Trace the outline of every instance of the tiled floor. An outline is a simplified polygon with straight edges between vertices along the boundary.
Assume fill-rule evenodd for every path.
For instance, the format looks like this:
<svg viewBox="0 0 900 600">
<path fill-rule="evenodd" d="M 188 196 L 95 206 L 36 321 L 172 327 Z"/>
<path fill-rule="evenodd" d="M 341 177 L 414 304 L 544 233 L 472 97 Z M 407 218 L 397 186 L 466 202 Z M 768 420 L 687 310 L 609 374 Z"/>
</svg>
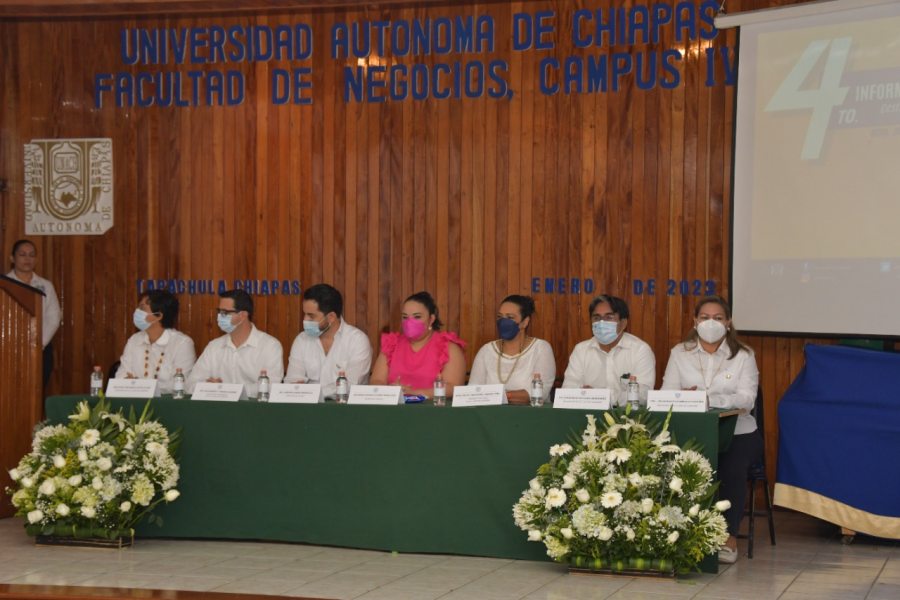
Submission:
<svg viewBox="0 0 900 600">
<path fill-rule="evenodd" d="M 0 583 L 15 583 L 106 586 L 252 593 L 373 600 L 567 600 L 696 598 L 701 599 L 795 600 L 850 599 L 888 600 L 900 598 L 900 544 L 863 538 L 845 547 L 835 527 L 796 513 L 778 513 L 776 523 L 779 545 L 770 547 L 763 526 L 752 561 L 744 556 L 734 565 L 723 568 L 718 575 L 696 574 L 673 581 L 623 577 L 569 575 L 564 567 L 553 563 L 436 555 L 402 555 L 380 552 L 297 545 L 236 542 L 141 540 L 132 549 L 114 550 L 35 547 L 16 518 L 0 520 Z"/>
</svg>

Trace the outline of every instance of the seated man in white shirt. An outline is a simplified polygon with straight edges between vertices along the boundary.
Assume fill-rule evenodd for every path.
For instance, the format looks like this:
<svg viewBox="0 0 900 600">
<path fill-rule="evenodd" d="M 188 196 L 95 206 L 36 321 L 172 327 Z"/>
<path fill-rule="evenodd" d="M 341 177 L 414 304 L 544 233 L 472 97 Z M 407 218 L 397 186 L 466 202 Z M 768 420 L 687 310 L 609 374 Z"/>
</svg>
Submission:
<svg viewBox="0 0 900 600">
<path fill-rule="evenodd" d="M 256 397 L 258 379 L 262 370 L 266 371 L 271 383 L 281 382 L 284 373 L 282 344 L 275 338 L 257 329 L 252 323 L 253 303 L 251 296 L 243 290 L 237 289 L 221 293 L 217 311 L 217 325 L 226 334 L 209 342 L 194 366 L 186 383 L 187 393 L 192 393 L 199 382 L 240 383 L 244 385 L 243 397 Z"/>
<path fill-rule="evenodd" d="M 642 397 L 646 397 L 646 391 L 655 388 L 655 357 L 649 345 L 635 336 L 625 332 L 628 323 L 629 311 L 627 304 L 623 299 L 609 295 L 600 295 L 592 301 L 589 308 L 593 337 L 576 345 L 570 356 L 562 388 L 610 388 L 612 405 L 624 405 L 624 390 L 630 375 L 636 376 L 642 393 Z"/>
<path fill-rule="evenodd" d="M 290 383 L 317 383 L 322 385 L 322 392 L 325 397 L 334 397 L 336 380 L 340 371 L 344 371 L 350 385 L 367 383 L 372 361 L 372 348 L 368 336 L 342 319 L 343 301 L 341 293 L 329 284 L 315 284 L 304 291 L 302 305 L 304 330 L 295 339 L 291 348 L 285 382 Z"/>
</svg>

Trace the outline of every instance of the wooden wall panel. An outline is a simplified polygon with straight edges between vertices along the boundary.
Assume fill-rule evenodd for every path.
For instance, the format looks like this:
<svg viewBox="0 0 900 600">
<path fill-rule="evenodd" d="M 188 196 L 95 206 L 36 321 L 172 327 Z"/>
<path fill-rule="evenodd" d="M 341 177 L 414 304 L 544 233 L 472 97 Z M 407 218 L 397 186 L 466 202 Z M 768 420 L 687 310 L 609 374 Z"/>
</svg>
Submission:
<svg viewBox="0 0 900 600">
<path fill-rule="evenodd" d="M 375 346 L 381 330 L 398 328 L 400 301 L 409 294 L 427 288 L 437 297 L 445 323 L 468 340 L 467 359 L 494 336 L 494 316 L 499 300 L 509 293 L 530 293 L 532 277 L 593 278 L 598 290 L 624 296 L 632 305 L 631 331 L 654 346 L 660 382 L 670 349 L 690 327 L 693 297 L 632 295 L 632 279 L 714 279 L 727 295 L 734 88 L 705 85 L 704 50 L 735 45 L 734 30 L 685 46 L 680 87 L 642 91 L 630 83 L 616 92 L 545 96 L 538 91 L 538 62 L 546 56 L 588 55 L 602 50 L 575 51 L 565 27 L 557 27 L 555 50 L 516 52 L 510 48 L 511 18 L 518 11 L 554 10 L 562 24 L 580 7 L 601 8 L 621 4 L 607 0 L 427 4 L 423 3 L 234 14 L 0 21 L 0 69 L 3 103 L 0 115 L 0 176 L 10 183 L 2 203 L 2 246 L 5 253 L 23 233 L 23 144 L 38 137 L 111 137 L 115 143 L 115 226 L 103 237 L 36 237 L 42 273 L 58 285 L 65 319 L 56 341 L 58 365 L 51 388 L 55 392 L 85 392 L 90 365 L 114 363 L 129 334 L 138 278 L 299 280 L 304 287 L 325 280 L 345 291 L 347 319 L 368 332 Z M 280 23 L 308 22 L 315 31 L 313 60 L 314 104 L 273 106 L 268 83 L 277 62 L 228 65 L 243 72 L 248 85 L 245 103 L 235 107 L 121 109 L 92 107 L 92 74 L 123 69 L 118 53 L 121 28 Z M 349 104 L 342 99 L 342 65 L 356 66 L 356 59 L 331 60 L 327 37 L 336 21 L 391 20 L 470 14 L 492 14 L 497 27 L 494 53 L 450 57 L 453 61 L 506 59 L 515 97 Z M 586 313 L 591 294 L 539 294 L 532 333 L 552 342 L 560 376 L 572 347 L 590 334 Z M 768 453 L 774 459 L 777 442 L 775 403 L 802 365 L 802 339 L 754 336 L 748 340 L 758 351 L 767 405 Z M 257 324 L 281 340 L 287 352 L 302 323 L 298 296 L 257 296 Z M 215 294 L 183 295 L 180 328 L 193 337 L 199 351 L 215 335 Z M 729 12 L 796 3 L 792 0 L 729 1 Z M 665 28 L 660 43 L 627 51 L 660 50 L 678 46 L 671 28 Z M 437 57 L 386 57 L 397 63 L 436 63 Z"/>
</svg>

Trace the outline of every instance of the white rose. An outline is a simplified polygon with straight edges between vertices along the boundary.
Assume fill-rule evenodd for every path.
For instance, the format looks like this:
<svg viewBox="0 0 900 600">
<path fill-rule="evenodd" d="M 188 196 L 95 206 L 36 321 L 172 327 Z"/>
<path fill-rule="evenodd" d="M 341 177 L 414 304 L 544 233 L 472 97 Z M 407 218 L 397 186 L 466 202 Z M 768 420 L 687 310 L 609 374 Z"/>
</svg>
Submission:
<svg viewBox="0 0 900 600">
<path fill-rule="evenodd" d="M 63 516 L 67 516 L 70 512 L 70 508 L 65 504 L 60 503 L 56 508 L 56 512 L 60 515 Z"/>
<path fill-rule="evenodd" d="M 644 498 L 641 502 L 641 509 L 643 513 L 648 514 L 652 511 L 654 504 L 653 500 L 650 498 Z"/>
<path fill-rule="evenodd" d="M 602 541 L 607 541 L 611 538 L 613 534 L 613 530 L 607 527 L 603 526 L 600 530 L 597 537 Z"/>
<path fill-rule="evenodd" d="M 573 538 L 574 534 L 573 530 L 570 528 L 562 528 L 561 527 L 560 532 L 563 537 L 568 540 Z"/>
<path fill-rule="evenodd" d="M 101 478 L 99 476 L 95 476 L 92 480 L 92 484 L 93 489 L 98 490 L 102 490 L 103 486 L 103 482 Z"/>
<path fill-rule="evenodd" d="M 80 508 L 81 515 L 87 518 L 92 519 L 97 515 L 95 509 L 91 507 L 84 506 Z"/>
<path fill-rule="evenodd" d="M 621 504 L 623 499 L 622 494 L 616 491 L 611 491 L 613 492 L 608 492 L 601 495 L 601 505 L 606 508 L 613 508 Z"/>
<path fill-rule="evenodd" d="M 42 510 L 34 510 L 27 513 L 27 519 L 30 524 L 35 524 L 41 521 L 44 516 Z"/>
<path fill-rule="evenodd" d="M 669 488 L 673 491 L 677 493 L 681 493 L 683 486 L 683 480 L 678 477 L 673 477 L 669 484 Z"/>
<path fill-rule="evenodd" d="M 628 478 L 629 483 L 634 486 L 640 486 L 643 482 L 643 478 L 640 474 L 635 472 L 630 474 Z"/>
<path fill-rule="evenodd" d="M 715 509 L 719 511 L 719 512 L 723 512 L 727 510 L 732 506 L 729 500 L 721 500 L 715 503 Z"/>
<path fill-rule="evenodd" d="M 119 508 L 121 512 L 127 512 L 131 510 L 132 506 L 131 502 L 129 501 L 125 501 L 121 503 Z"/>
<path fill-rule="evenodd" d="M 83 449 L 79 449 L 77 453 L 77 455 L 79 462 L 83 463 L 88 461 L 88 456 L 87 452 Z"/>
<path fill-rule="evenodd" d="M 55 484 L 52 479 L 47 479 L 40 485 L 39 490 L 40 494 L 49 496 L 55 493 L 56 489 Z"/>
<path fill-rule="evenodd" d="M 566 501 L 567 497 L 565 492 L 558 488 L 550 488 L 547 494 L 546 501 L 545 501 L 547 508 L 557 508 L 563 505 Z"/>
<path fill-rule="evenodd" d="M 584 504 L 590 501 L 590 493 L 585 489 L 583 488 L 576 491 L 575 494 L 576 498 L 580 503 Z"/>
<path fill-rule="evenodd" d="M 165 499 L 167 502 L 171 502 L 175 500 L 180 496 L 180 492 L 175 489 L 171 489 L 165 492 Z"/>
<path fill-rule="evenodd" d="M 679 532 L 677 531 L 672 531 L 667 538 L 668 543 L 673 544 L 679 539 Z"/>
<path fill-rule="evenodd" d="M 112 466 L 112 461 L 107 457 L 102 457 L 97 460 L 97 467 L 102 471 L 108 471 Z"/>
<path fill-rule="evenodd" d="M 88 429 L 81 435 L 81 445 L 87 447 L 91 447 L 95 445 L 100 439 L 100 435 L 98 430 L 94 429 Z"/>
<path fill-rule="evenodd" d="M 541 531 L 537 530 L 529 530 L 528 533 L 528 541 L 539 541 L 542 539 L 542 535 Z"/>
<path fill-rule="evenodd" d="M 68 482 L 71 486 L 76 487 L 82 484 L 83 479 L 81 475 L 75 475 L 68 478 Z"/>
<path fill-rule="evenodd" d="M 530 489 L 536 492 L 538 492 L 542 490 L 542 486 L 540 482 L 537 478 L 534 478 L 529 481 L 529 485 Z"/>
<path fill-rule="evenodd" d="M 691 507 L 688 512 L 691 517 L 695 517 L 699 514 L 700 506 L 696 504 L 692 506 Z"/>
<path fill-rule="evenodd" d="M 21 481 L 22 486 L 25 488 L 30 488 L 32 487 L 34 483 L 32 478 L 30 477 L 23 477 Z"/>
<path fill-rule="evenodd" d="M 635 533 L 633 529 L 627 527 L 626 532 L 626 538 L 630 541 L 635 539 Z"/>
<path fill-rule="evenodd" d="M 66 463 L 66 462 L 64 457 L 60 455 L 54 455 L 52 460 L 55 467 L 60 469 L 64 467 Z"/>
<path fill-rule="evenodd" d="M 19 471 L 15 468 L 8 471 L 9 475 L 13 482 L 14 481 L 18 481 L 19 477 L 21 476 Z"/>
<path fill-rule="evenodd" d="M 576 483 L 576 479 L 573 475 L 566 473 L 563 478 L 563 483 L 561 487 L 564 489 L 572 489 Z"/>
</svg>

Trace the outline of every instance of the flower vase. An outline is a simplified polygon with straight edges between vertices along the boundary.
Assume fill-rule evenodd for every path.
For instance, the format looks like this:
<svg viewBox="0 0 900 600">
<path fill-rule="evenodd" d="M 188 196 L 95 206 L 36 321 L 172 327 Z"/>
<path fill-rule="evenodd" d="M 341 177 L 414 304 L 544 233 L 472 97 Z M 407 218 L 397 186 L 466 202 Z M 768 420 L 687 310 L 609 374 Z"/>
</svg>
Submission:
<svg viewBox="0 0 900 600">
<path fill-rule="evenodd" d="M 611 560 L 578 556 L 569 558 L 569 572 L 576 574 L 596 574 L 659 577 L 675 577 L 675 570 L 672 561 L 667 559 L 634 558 Z"/>
</svg>

